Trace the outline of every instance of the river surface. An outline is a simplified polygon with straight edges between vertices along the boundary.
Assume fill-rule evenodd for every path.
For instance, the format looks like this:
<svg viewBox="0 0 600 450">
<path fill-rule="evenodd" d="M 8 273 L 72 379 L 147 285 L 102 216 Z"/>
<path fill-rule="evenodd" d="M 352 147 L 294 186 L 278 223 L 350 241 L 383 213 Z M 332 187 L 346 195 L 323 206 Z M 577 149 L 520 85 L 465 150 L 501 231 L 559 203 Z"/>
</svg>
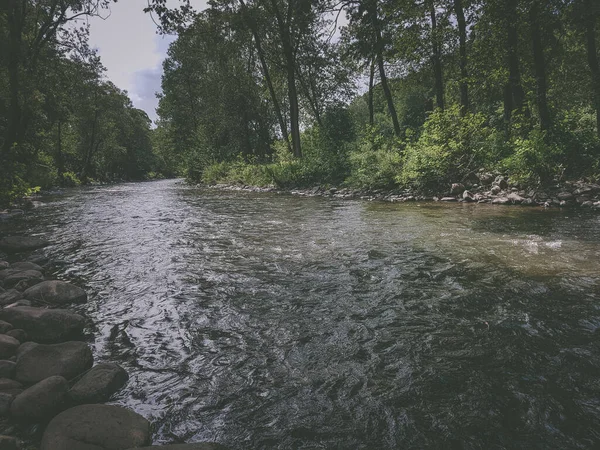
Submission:
<svg viewBox="0 0 600 450">
<path fill-rule="evenodd" d="M 482 205 L 438 204 L 389 204 L 193 188 L 174 180 L 73 189 L 58 196 L 26 218 L 2 227 L 41 234 L 54 241 L 45 254 L 66 263 L 55 275 L 82 284 L 90 294 L 90 303 L 76 308 L 95 323 L 87 332 L 97 361 L 116 361 L 130 373 L 130 382 L 113 400 L 138 412 L 155 423 L 155 443 L 217 441 L 236 449 L 394 449 L 398 448 L 531 449 L 600 448 L 600 214 L 573 210 L 548 210 Z"/>
</svg>

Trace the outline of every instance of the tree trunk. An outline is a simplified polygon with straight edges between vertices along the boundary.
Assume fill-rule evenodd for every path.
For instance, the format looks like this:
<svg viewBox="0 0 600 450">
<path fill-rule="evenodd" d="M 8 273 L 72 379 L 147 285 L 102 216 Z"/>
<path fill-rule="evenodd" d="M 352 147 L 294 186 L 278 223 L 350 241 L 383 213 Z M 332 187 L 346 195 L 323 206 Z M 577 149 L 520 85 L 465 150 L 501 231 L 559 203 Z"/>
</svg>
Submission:
<svg viewBox="0 0 600 450">
<path fill-rule="evenodd" d="M 436 11 L 434 1 L 430 0 L 430 10 L 432 41 L 432 57 L 435 81 L 436 101 L 437 107 L 444 111 L 444 89 L 442 68 L 441 61 L 441 52 L 437 32 L 437 26 Z"/>
<path fill-rule="evenodd" d="M 243 14 L 254 38 L 255 45 L 263 73 L 271 98 L 277 119 L 279 123 L 280 129 L 289 151 L 292 152 L 287 127 L 281 111 L 281 109 L 272 81 L 262 46 L 261 39 L 255 24 L 248 14 L 247 6 L 243 0 L 239 0 L 241 5 Z"/>
<path fill-rule="evenodd" d="M 593 99 L 596 112 L 597 126 L 597 134 L 600 139 L 600 66 L 596 44 L 596 26 L 597 14 L 594 13 L 585 18 L 586 26 L 586 43 L 588 63 L 590 68 L 592 79 Z M 593 5 L 592 0 L 586 0 L 586 10 L 590 12 L 592 11 Z"/>
<path fill-rule="evenodd" d="M 395 134 L 397 137 L 401 137 L 401 130 L 397 116 L 397 113 L 395 108 L 391 91 L 389 87 L 385 70 L 383 55 L 383 42 L 377 14 L 377 5 L 374 1 L 370 6 L 370 11 L 372 23 L 374 29 L 376 42 L 375 43 L 376 55 L 379 71 L 381 84 L 387 103 L 389 113 L 392 119 Z"/>
<path fill-rule="evenodd" d="M 521 81 L 518 52 L 518 32 L 517 27 L 518 19 L 517 8 L 519 0 L 506 0 L 506 22 L 508 62 L 509 76 L 508 85 L 510 92 L 510 105 L 506 104 L 509 98 L 509 95 L 505 96 L 505 110 L 508 114 L 508 122 L 512 115 L 512 111 L 517 110 L 524 112 L 525 99 L 525 95 L 521 85 Z"/>
<path fill-rule="evenodd" d="M 547 99 L 547 90 L 546 67 L 540 28 L 540 12 L 538 0 L 533 0 L 530 10 L 530 18 L 532 38 L 536 84 L 536 99 L 540 120 L 540 127 L 542 131 L 547 131 L 551 126 L 551 119 Z"/>
<path fill-rule="evenodd" d="M 468 62 L 467 57 L 467 50 L 466 46 L 467 34 L 466 22 L 463 7 L 462 0 L 454 0 L 454 7 L 457 20 L 459 35 L 459 62 L 461 79 L 460 82 L 460 91 L 461 113 L 462 116 L 466 115 L 469 110 L 468 79 L 468 73 L 467 66 Z"/>
<path fill-rule="evenodd" d="M 375 64 L 375 58 L 371 59 L 370 67 L 369 84 L 368 97 L 369 119 L 369 125 L 372 126 L 374 125 L 374 91 L 373 93 L 374 86 Z"/>
</svg>

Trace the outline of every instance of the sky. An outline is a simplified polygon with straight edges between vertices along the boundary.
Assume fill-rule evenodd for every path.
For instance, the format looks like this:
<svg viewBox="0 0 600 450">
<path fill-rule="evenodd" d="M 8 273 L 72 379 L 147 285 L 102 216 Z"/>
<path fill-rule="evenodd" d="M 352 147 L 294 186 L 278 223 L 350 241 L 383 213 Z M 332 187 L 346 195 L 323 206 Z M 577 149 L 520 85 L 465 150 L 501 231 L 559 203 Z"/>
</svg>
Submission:
<svg viewBox="0 0 600 450">
<path fill-rule="evenodd" d="M 135 107 L 144 110 L 153 121 L 157 118 L 155 110 L 158 103 L 155 93 L 160 91 L 160 87 L 162 68 L 161 64 L 165 57 L 169 44 L 174 40 L 174 36 L 162 36 L 157 34 L 155 25 L 150 14 L 144 13 L 143 9 L 147 4 L 147 0 L 121 0 L 112 4 L 110 13 L 104 14 L 105 18 L 90 18 L 90 46 L 97 49 L 103 63 L 107 70 L 106 75 L 116 86 L 127 91 Z M 206 4 L 204 0 L 197 0 L 192 2 L 197 9 L 203 9 Z"/>
</svg>

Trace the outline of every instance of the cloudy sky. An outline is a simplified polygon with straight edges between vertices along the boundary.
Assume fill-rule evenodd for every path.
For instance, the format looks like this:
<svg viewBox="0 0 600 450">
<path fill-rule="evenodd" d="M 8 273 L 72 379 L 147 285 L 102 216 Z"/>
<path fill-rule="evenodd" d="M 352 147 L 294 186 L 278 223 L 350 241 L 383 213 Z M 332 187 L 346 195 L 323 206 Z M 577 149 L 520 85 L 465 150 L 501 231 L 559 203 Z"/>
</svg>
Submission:
<svg viewBox="0 0 600 450">
<path fill-rule="evenodd" d="M 147 0 L 121 0 L 111 6 L 111 11 L 106 19 L 94 18 L 90 19 L 91 31 L 90 42 L 92 47 L 97 48 L 103 63 L 107 70 L 107 77 L 120 88 L 128 91 L 130 97 L 136 107 L 145 110 L 152 120 L 156 119 L 155 109 L 158 103 L 155 94 L 160 88 L 160 82 L 162 69 L 161 65 L 169 45 L 174 40 L 173 36 L 161 36 L 156 33 L 156 27 L 150 15 L 143 12 L 143 8 L 147 5 Z M 194 0 L 196 9 L 203 9 L 205 0 Z"/>
</svg>

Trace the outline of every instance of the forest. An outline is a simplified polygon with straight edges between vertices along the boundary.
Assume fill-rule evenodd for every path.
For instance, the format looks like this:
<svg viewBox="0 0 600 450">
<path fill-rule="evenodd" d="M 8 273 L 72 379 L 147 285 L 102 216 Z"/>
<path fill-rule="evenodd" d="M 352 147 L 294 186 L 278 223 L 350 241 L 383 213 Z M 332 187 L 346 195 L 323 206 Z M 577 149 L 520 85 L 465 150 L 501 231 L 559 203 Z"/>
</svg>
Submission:
<svg viewBox="0 0 600 450">
<path fill-rule="evenodd" d="M 2 51 L 0 58 L 0 116 L 2 191 L 5 199 L 33 188 L 83 183 L 93 180 L 132 180 L 158 176 L 184 176 L 193 182 L 283 186 L 343 185 L 364 189 L 409 188 L 422 191 L 439 191 L 470 178 L 483 170 L 508 175 L 513 182 L 533 187 L 567 179 L 597 179 L 600 174 L 600 74 L 598 26 L 600 22 L 600 4 L 593 0 L 252 0 L 211 0 L 205 10 L 197 11 L 185 0 L 175 8 L 164 0 L 149 2 L 146 10 L 157 22 L 160 32 L 177 35 L 164 62 L 157 124 L 154 129 L 145 113 L 133 107 L 126 94 L 105 78 L 99 56 L 87 45 L 87 28 L 75 25 L 79 16 L 96 14 L 111 3 L 106 0 L 6 1 L 0 12 Z"/>
</svg>

